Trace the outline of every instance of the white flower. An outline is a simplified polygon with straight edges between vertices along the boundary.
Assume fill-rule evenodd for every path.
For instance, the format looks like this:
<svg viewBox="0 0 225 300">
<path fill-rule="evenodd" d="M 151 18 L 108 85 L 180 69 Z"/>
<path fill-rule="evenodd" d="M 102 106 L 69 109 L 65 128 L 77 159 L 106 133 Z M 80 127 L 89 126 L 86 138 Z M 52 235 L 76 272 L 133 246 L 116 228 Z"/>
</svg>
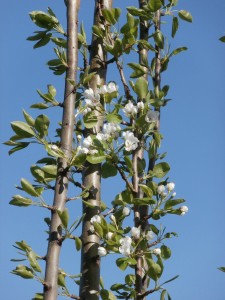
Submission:
<svg viewBox="0 0 225 300">
<path fill-rule="evenodd" d="M 101 217 L 99 215 L 95 215 L 90 219 L 90 223 L 93 224 L 94 222 L 99 223 L 101 223 Z"/>
<path fill-rule="evenodd" d="M 180 207 L 181 215 L 185 215 L 188 211 L 189 210 L 187 206 L 182 206 Z"/>
<path fill-rule="evenodd" d="M 103 133 L 108 135 L 110 136 L 111 134 L 111 136 L 115 134 L 116 133 L 121 130 L 120 126 L 118 124 L 110 123 L 105 123 L 103 126 Z"/>
<path fill-rule="evenodd" d="M 92 144 L 93 141 L 92 140 L 91 136 L 86 137 L 88 138 L 84 138 L 82 145 L 83 143 L 83 147 L 87 148 L 88 150 L 89 148 Z"/>
<path fill-rule="evenodd" d="M 104 94 L 108 93 L 108 90 L 106 85 L 101 86 L 98 90 L 99 95 L 100 94 Z"/>
<path fill-rule="evenodd" d="M 97 91 L 99 94 L 103 94 L 117 92 L 118 90 L 118 86 L 113 82 L 109 82 L 108 85 L 104 85 L 100 87 Z"/>
<path fill-rule="evenodd" d="M 155 111 L 148 111 L 148 112 L 145 117 L 145 121 L 148 123 L 150 123 L 155 122 L 158 128 L 159 118 L 159 112 Z"/>
<path fill-rule="evenodd" d="M 51 150 L 56 151 L 60 150 L 59 149 L 57 145 L 52 145 L 50 146 Z"/>
<path fill-rule="evenodd" d="M 119 88 L 118 85 L 117 85 L 113 82 L 109 82 L 107 87 L 108 93 L 110 93 L 117 92 Z"/>
<path fill-rule="evenodd" d="M 101 257 L 106 255 L 107 254 L 107 250 L 103 247 L 98 247 L 98 255 Z"/>
<path fill-rule="evenodd" d="M 153 254 L 157 255 L 161 255 L 161 249 L 160 248 L 156 248 L 154 249 L 153 250 Z"/>
<path fill-rule="evenodd" d="M 95 231 L 95 229 L 93 225 L 90 225 L 90 229 L 89 227 L 90 232 L 94 233 Z"/>
<path fill-rule="evenodd" d="M 124 215 L 125 217 L 129 215 L 130 213 L 130 209 L 128 207 L 124 207 L 122 213 L 123 213 L 123 217 Z"/>
<path fill-rule="evenodd" d="M 176 196 L 176 192 L 173 192 L 172 197 L 175 197 Z"/>
<path fill-rule="evenodd" d="M 100 102 L 100 95 L 97 93 L 95 94 L 92 88 L 91 88 L 84 90 L 85 103 L 86 101 L 87 106 L 93 107 L 97 106 Z"/>
<path fill-rule="evenodd" d="M 129 256 L 131 251 L 131 247 L 132 239 L 128 236 L 125 237 L 120 239 L 120 242 L 121 246 L 119 248 L 119 252 L 124 255 L 127 256 Z"/>
<path fill-rule="evenodd" d="M 144 103 L 141 101 L 137 103 L 137 107 L 139 111 L 142 111 L 144 108 Z"/>
<path fill-rule="evenodd" d="M 165 190 L 165 186 L 163 185 L 159 185 L 157 189 L 158 194 L 162 195 L 163 194 Z"/>
<path fill-rule="evenodd" d="M 127 117 L 129 117 L 133 116 L 137 114 L 137 107 L 133 105 L 133 104 L 130 100 L 125 106 L 123 110 L 123 111 Z"/>
<path fill-rule="evenodd" d="M 152 240 L 154 238 L 154 234 L 153 231 L 149 230 L 146 234 L 145 236 L 148 241 Z"/>
<path fill-rule="evenodd" d="M 169 192 L 173 191 L 175 187 L 175 183 L 171 182 L 169 184 L 168 182 L 166 186 L 168 191 Z"/>
<path fill-rule="evenodd" d="M 112 238 L 113 234 L 112 232 L 108 232 L 106 235 L 106 238 L 109 240 Z"/>
<path fill-rule="evenodd" d="M 77 149 L 77 155 L 84 154 L 88 154 L 89 150 L 89 149 L 84 147 L 78 146 Z"/>
<path fill-rule="evenodd" d="M 90 151 L 89 149 L 89 154 L 93 155 L 98 153 L 98 150 L 96 149 L 91 149 Z"/>
<path fill-rule="evenodd" d="M 135 227 L 132 227 L 131 232 L 131 236 L 135 238 L 135 239 L 139 239 L 140 237 L 140 228 L 138 227 L 139 228 Z"/>
<path fill-rule="evenodd" d="M 82 138 L 82 136 L 81 135 L 77 135 L 77 139 L 79 142 Z"/>
<path fill-rule="evenodd" d="M 138 144 L 139 140 L 134 136 L 133 132 L 127 131 L 123 133 L 123 136 L 125 140 L 125 150 L 128 151 L 135 150 L 138 146 Z"/>
</svg>

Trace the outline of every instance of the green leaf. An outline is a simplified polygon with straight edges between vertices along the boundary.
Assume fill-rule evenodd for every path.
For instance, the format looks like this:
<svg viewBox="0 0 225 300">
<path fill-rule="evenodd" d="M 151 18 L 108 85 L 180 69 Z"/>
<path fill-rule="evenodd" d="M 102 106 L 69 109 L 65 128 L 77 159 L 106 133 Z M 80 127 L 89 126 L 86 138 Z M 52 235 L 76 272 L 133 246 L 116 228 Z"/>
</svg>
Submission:
<svg viewBox="0 0 225 300">
<path fill-rule="evenodd" d="M 39 195 L 38 192 L 34 189 L 33 185 L 27 180 L 23 178 L 21 180 L 21 185 L 24 191 L 30 195 L 36 197 L 40 196 Z"/>
<path fill-rule="evenodd" d="M 170 258 L 171 254 L 171 249 L 168 247 L 164 245 L 162 245 L 161 248 L 161 254 L 162 258 L 166 260 L 166 259 Z"/>
<path fill-rule="evenodd" d="M 36 254 L 32 251 L 28 251 L 27 255 L 30 265 L 35 271 L 40 272 L 42 271 L 40 266 L 37 261 L 36 256 Z"/>
<path fill-rule="evenodd" d="M 117 299 L 115 295 L 110 291 L 105 289 L 101 289 L 100 294 L 100 295 L 102 299 L 103 300 L 115 300 Z"/>
<path fill-rule="evenodd" d="M 150 277 L 151 278 L 155 281 L 156 281 L 160 278 L 162 271 L 162 269 L 160 265 L 155 262 L 155 261 L 151 259 L 147 259 L 148 267 L 149 265 L 148 273 Z"/>
<path fill-rule="evenodd" d="M 162 4 L 163 3 L 159 0 L 150 0 L 148 4 L 148 8 L 152 11 L 150 12 L 155 12 L 161 8 Z"/>
<path fill-rule="evenodd" d="M 100 237 L 103 237 L 104 234 L 103 229 L 101 225 L 102 224 L 100 224 L 96 222 L 95 221 L 93 225 L 94 227 L 96 232 L 98 233 Z"/>
<path fill-rule="evenodd" d="M 79 237 L 75 237 L 75 241 L 76 249 L 78 252 L 80 250 L 82 246 L 82 242 L 80 238 Z"/>
<path fill-rule="evenodd" d="M 173 17 L 172 26 L 172 34 L 171 34 L 173 38 L 174 38 L 179 27 L 179 21 L 177 17 Z"/>
<path fill-rule="evenodd" d="M 164 206 L 164 209 L 168 209 L 172 208 L 172 207 L 185 202 L 185 200 L 183 199 L 170 199 L 172 200 L 167 200 Z"/>
<path fill-rule="evenodd" d="M 153 199 L 148 198 L 144 197 L 145 198 L 134 198 L 133 200 L 133 204 L 136 205 L 151 205 L 156 203 L 157 202 Z"/>
<path fill-rule="evenodd" d="M 38 42 L 34 44 L 33 48 L 36 49 L 44 46 L 49 43 L 50 39 L 52 35 L 53 34 L 49 33 L 45 35 L 44 34 L 43 38 L 41 38 Z"/>
<path fill-rule="evenodd" d="M 65 275 L 60 273 L 58 275 L 58 281 L 57 282 L 59 286 L 66 288 Z"/>
<path fill-rule="evenodd" d="M 171 57 L 178 54 L 183 51 L 185 51 L 189 48 L 185 47 L 182 47 L 178 48 L 172 51 L 170 55 L 168 56 Z"/>
<path fill-rule="evenodd" d="M 31 205 L 32 203 L 33 205 L 33 201 L 31 199 L 22 197 L 23 196 L 18 195 L 14 195 L 12 200 L 8 203 L 11 205 L 22 207 L 27 207 Z"/>
<path fill-rule="evenodd" d="M 225 272 L 225 267 L 219 267 L 218 269 L 223 272 Z"/>
<path fill-rule="evenodd" d="M 147 197 L 152 198 L 153 194 L 153 193 L 150 187 L 147 186 L 142 184 L 139 184 L 139 186 L 144 193 Z"/>
<path fill-rule="evenodd" d="M 144 67 L 143 68 L 140 64 L 134 63 L 128 63 L 127 65 L 133 69 L 134 71 L 130 76 L 130 78 L 137 78 L 142 76 L 146 73 Z"/>
<path fill-rule="evenodd" d="M 42 114 L 43 115 L 39 115 L 35 120 L 35 125 L 34 123 L 35 128 L 38 132 L 41 138 L 43 138 L 43 137 L 48 135 L 48 130 L 50 122 L 47 116 Z"/>
<path fill-rule="evenodd" d="M 113 123 L 118 124 L 122 121 L 122 117 L 118 114 L 110 113 L 111 114 L 107 114 L 106 117 L 106 118 L 109 123 Z"/>
<path fill-rule="evenodd" d="M 223 36 L 219 38 L 220 41 L 225 43 L 225 36 Z"/>
<path fill-rule="evenodd" d="M 55 28 L 53 27 L 59 23 L 57 19 L 53 16 L 49 15 L 48 14 L 41 11 L 33 11 L 29 14 L 33 22 L 38 26 L 42 28 L 50 29 Z"/>
<path fill-rule="evenodd" d="M 160 298 L 160 300 L 165 300 L 165 297 L 167 292 L 164 288 L 164 290 L 162 290 Z"/>
<path fill-rule="evenodd" d="M 102 177 L 105 178 L 112 177 L 117 175 L 117 169 L 111 164 L 107 162 L 105 162 L 102 166 Z"/>
<path fill-rule="evenodd" d="M 118 258 L 116 261 L 117 266 L 123 271 L 127 268 L 129 264 L 128 263 L 128 259 L 130 258 Z"/>
<path fill-rule="evenodd" d="M 139 77 L 141 78 L 138 78 L 134 86 L 134 91 L 138 96 L 141 100 L 145 98 L 148 92 L 148 83 L 144 77 Z"/>
<path fill-rule="evenodd" d="M 178 278 L 180 276 L 178 275 L 177 275 L 172 278 L 162 283 L 161 286 L 174 280 Z"/>
<path fill-rule="evenodd" d="M 30 106 L 32 108 L 43 109 L 47 109 L 49 106 L 47 104 L 43 103 L 37 103 Z"/>
<path fill-rule="evenodd" d="M 163 163 L 156 164 L 153 169 L 153 171 L 154 177 L 158 178 L 162 178 L 169 172 L 170 168 L 169 164 L 165 162 L 161 162 Z"/>
<path fill-rule="evenodd" d="M 106 9 L 102 9 L 102 13 L 104 17 L 110 24 L 114 25 L 118 20 L 121 13 L 121 9 L 120 8 L 116 8 L 108 9 L 104 8 Z"/>
<path fill-rule="evenodd" d="M 52 85 L 47 85 L 49 94 L 54 98 L 56 95 L 56 88 Z"/>
<path fill-rule="evenodd" d="M 32 297 L 32 300 L 43 300 L 44 298 L 42 297 L 44 297 L 43 293 L 36 293 L 33 299 Z"/>
<path fill-rule="evenodd" d="M 87 113 L 86 116 L 85 114 L 83 118 L 84 126 L 89 129 L 89 128 L 93 128 L 97 123 L 98 119 L 96 115 L 92 112 Z"/>
<path fill-rule="evenodd" d="M 35 120 L 24 110 L 23 109 L 23 114 L 26 121 L 28 125 L 33 127 L 34 125 Z"/>
<path fill-rule="evenodd" d="M 56 177 L 57 173 L 57 166 L 55 165 L 47 165 L 43 167 L 42 166 L 42 170 L 46 173 L 52 175 L 54 176 L 52 177 Z"/>
<path fill-rule="evenodd" d="M 20 143 L 15 143 L 16 146 L 14 147 L 8 152 L 9 154 L 10 155 L 17 151 L 21 150 L 27 147 L 30 143 L 28 142 L 18 142 Z"/>
<path fill-rule="evenodd" d="M 18 265 L 15 270 L 14 269 L 11 273 L 19 276 L 25 279 L 30 279 L 34 278 L 33 272 L 32 269 L 31 269 L 27 267 L 22 265 Z"/>
<path fill-rule="evenodd" d="M 190 14 L 191 13 L 185 10 L 181 10 L 178 12 L 178 16 L 183 20 L 187 21 L 188 22 L 192 22 L 192 15 Z"/>
<path fill-rule="evenodd" d="M 164 37 L 161 31 L 159 30 L 158 30 L 154 33 L 153 38 L 154 36 L 154 40 L 157 46 L 161 49 L 165 48 L 164 47 Z"/>
<path fill-rule="evenodd" d="M 96 154 L 94 155 L 87 155 L 87 161 L 92 164 L 98 164 L 104 161 L 106 157 L 106 155 L 102 155 Z"/>
<path fill-rule="evenodd" d="M 21 138 L 27 138 L 32 137 L 36 134 L 35 133 L 31 127 L 26 123 L 21 121 L 15 121 L 11 123 L 11 126 L 14 132 Z"/>
<path fill-rule="evenodd" d="M 66 207 L 63 211 L 57 210 L 57 212 L 64 228 L 67 228 L 68 226 L 69 217 L 69 213 L 67 208 Z"/>
</svg>

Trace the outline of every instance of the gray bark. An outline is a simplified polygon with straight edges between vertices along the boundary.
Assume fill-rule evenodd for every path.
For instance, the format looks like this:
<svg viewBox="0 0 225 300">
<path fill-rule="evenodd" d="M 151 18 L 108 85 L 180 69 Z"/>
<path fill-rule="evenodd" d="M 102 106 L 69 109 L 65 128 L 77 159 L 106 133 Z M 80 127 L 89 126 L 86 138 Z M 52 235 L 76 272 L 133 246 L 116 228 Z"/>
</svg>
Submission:
<svg viewBox="0 0 225 300">
<path fill-rule="evenodd" d="M 44 287 L 44 300 L 53 300 L 57 299 L 58 293 L 58 287 L 57 283 L 58 277 L 59 259 L 61 247 L 61 234 L 59 231 L 59 227 L 61 223 L 60 219 L 57 213 L 57 210 L 63 211 L 64 209 L 67 196 L 69 171 L 66 159 L 60 159 L 58 161 L 58 168 L 55 186 L 53 208 L 51 211 L 51 219 L 48 248 L 46 258 L 46 267 Z M 78 18 L 77 16 L 79 8 L 79 0 L 67 0 L 67 44 L 68 46 L 67 51 L 68 67 L 66 75 L 66 79 L 76 80 L 77 62 L 78 44 L 77 31 Z M 62 128 L 61 137 L 61 148 L 68 159 L 71 155 L 74 127 L 74 106 L 75 98 L 74 87 L 66 80 L 65 83 L 65 94 L 63 106 Z"/>
<path fill-rule="evenodd" d="M 98 295 L 94 294 L 90 294 L 90 290 L 99 291 L 100 273 L 100 259 L 98 255 L 99 237 L 89 231 L 91 217 L 100 213 L 101 189 L 101 164 L 97 164 L 93 165 L 87 162 L 84 167 L 82 176 L 83 178 L 83 186 L 88 187 L 92 186 L 90 193 L 89 198 L 84 200 L 90 202 L 95 208 L 90 208 L 83 205 L 83 213 L 86 214 L 83 222 L 82 235 L 82 242 L 83 244 L 81 258 L 81 273 L 82 275 L 80 285 L 80 298 L 83 300 L 94 300 L 98 299 Z M 93 35 L 90 49 L 90 72 L 96 72 L 96 75 L 92 79 L 89 86 L 95 91 L 98 85 L 105 85 L 107 67 L 106 63 L 106 53 L 103 47 L 102 40 Z M 103 8 L 112 8 L 112 0 L 95 0 L 94 25 L 101 26 L 100 22 L 101 10 Z M 90 134 L 97 134 L 101 128 L 104 121 L 100 118 L 98 118 L 98 123 L 93 129 L 85 132 L 86 136 Z M 96 114 L 99 117 L 99 113 L 97 111 Z"/>
</svg>

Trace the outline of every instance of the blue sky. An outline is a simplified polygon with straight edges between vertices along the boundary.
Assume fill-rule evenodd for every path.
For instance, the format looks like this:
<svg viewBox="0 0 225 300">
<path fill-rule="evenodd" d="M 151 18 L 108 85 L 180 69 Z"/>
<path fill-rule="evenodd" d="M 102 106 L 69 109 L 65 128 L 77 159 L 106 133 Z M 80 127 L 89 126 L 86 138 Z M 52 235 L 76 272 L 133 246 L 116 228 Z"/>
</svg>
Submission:
<svg viewBox="0 0 225 300">
<path fill-rule="evenodd" d="M 164 136 L 162 151 L 168 151 L 167 161 L 171 164 L 170 180 L 176 183 L 177 196 L 186 198 L 190 213 L 182 217 L 171 216 L 162 220 L 169 231 L 179 232 L 179 237 L 169 242 L 173 255 L 165 264 L 164 278 L 168 279 L 180 273 L 180 278 L 167 286 L 173 300 L 187 300 L 191 299 L 218 300 L 224 299 L 224 274 L 216 269 L 220 266 L 225 266 L 225 202 L 224 198 L 225 190 L 224 180 L 225 148 L 224 126 L 225 96 L 224 72 L 225 68 L 225 44 L 218 41 L 219 37 L 225 34 L 225 2 L 220 0 L 208 1 L 181 0 L 178 8 L 190 11 L 193 16 L 193 24 L 182 22 L 176 38 L 170 47 L 187 46 L 189 50 L 173 58 L 168 70 L 163 76 L 162 82 L 171 86 L 169 95 L 173 100 L 162 112 L 161 132 Z M 46 84 L 54 84 L 58 91 L 58 99 L 62 98 L 64 85 L 62 77 L 54 77 L 45 65 L 46 61 L 53 58 L 51 46 L 33 51 L 31 42 L 26 41 L 26 37 L 32 34 L 35 29 L 29 18 L 28 13 L 33 10 L 46 10 L 49 5 L 65 25 L 65 17 L 63 1 L 20 0 L 19 6 L 16 0 L 9 0 L 2 3 L 0 24 L 2 29 L 0 55 L 0 67 L 1 130 L 0 137 L 1 143 L 7 140 L 12 134 L 10 123 L 15 120 L 22 120 L 22 108 L 35 115 L 28 106 L 39 101 L 36 89 L 46 90 Z M 8 147 L 1 145 L 1 169 L 0 224 L 2 229 L 0 255 L 2 290 L 2 299 L 31 299 L 35 292 L 41 291 L 41 286 L 33 281 L 26 281 L 9 273 L 16 265 L 9 260 L 18 256 L 12 246 L 15 241 L 26 240 L 39 253 L 44 255 L 46 250 L 46 228 L 42 219 L 48 216 L 48 212 L 38 208 L 20 208 L 9 206 L 8 203 L 16 192 L 15 186 L 24 177 L 31 180 L 29 167 L 45 154 L 34 147 L 9 157 L 7 153 Z M 77 256 L 73 254 L 75 246 L 68 242 L 62 252 L 62 267 L 70 273 L 79 273 L 79 261 Z M 86 30 L 90 29 L 92 19 L 91 0 L 83 0 L 79 20 L 84 20 Z M 115 259 L 103 260 L 103 275 L 106 285 L 116 282 L 116 277 L 108 267 Z M 109 200 L 109 189 L 113 194 L 122 187 L 117 180 L 104 182 L 103 199 Z M 114 7 L 135 5 L 138 1 L 114 0 Z M 60 110 L 43 112 L 53 117 L 53 125 L 60 119 Z M 75 216 L 80 214 L 80 208 L 74 204 L 70 204 Z M 155 300 L 160 298 L 157 293 L 150 298 Z M 108 80 L 112 79 L 116 75 L 108 73 Z M 71 260 L 66 259 L 72 253 Z"/>
</svg>

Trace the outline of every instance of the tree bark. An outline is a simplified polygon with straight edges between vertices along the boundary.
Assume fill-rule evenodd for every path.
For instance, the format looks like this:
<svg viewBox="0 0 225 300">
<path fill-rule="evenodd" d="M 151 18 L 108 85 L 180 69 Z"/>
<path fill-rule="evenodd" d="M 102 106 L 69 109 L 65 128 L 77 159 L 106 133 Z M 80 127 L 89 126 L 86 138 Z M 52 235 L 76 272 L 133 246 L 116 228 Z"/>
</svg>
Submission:
<svg viewBox="0 0 225 300">
<path fill-rule="evenodd" d="M 83 186 L 88 187 L 92 187 L 88 199 L 86 197 L 85 200 L 92 204 L 94 208 L 87 207 L 86 205 L 83 205 L 83 213 L 86 215 L 83 221 L 82 234 L 82 242 L 83 244 L 81 258 L 81 273 L 82 275 L 80 285 L 80 296 L 81 300 L 97 300 L 99 295 L 90 293 L 90 290 L 99 291 L 100 275 L 100 259 L 98 255 L 99 238 L 96 234 L 89 232 L 90 224 L 90 219 L 95 215 L 100 213 L 101 189 L 101 164 L 96 164 L 94 165 L 87 162 L 86 161 L 82 175 L 83 179 Z M 103 46 L 102 40 L 93 35 L 90 49 L 90 72 L 97 72 L 90 82 L 90 87 L 95 91 L 98 85 L 105 85 L 107 67 L 106 63 L 106 53 Z M 101 9 L 106 8 L 110 9 L 112 6 L 112 0 L 95 0 L 94 25 L 102 26 L 100 21 L 101 15 Z M 86 130 L 85 135 L 93 134 L 97 134 L 101 129 L 103 122 L 102 118 L 100 118 L 100 114 L 96 111 L 96 114 L 98 118 L 98 122 L 92 130 Z"/>
<path fill-rule="evenodd" d="M 61 141 L 61 146 L 66 158 L 62 158 L 58 159 L 58 168 L 55 186 L 53 209 L 51 211 L 51 219 L 48 248 L 46 258 L 46 267 L 44 287 L 44 300 L 53 300 L 57 299 L 58 293 L 58 285 L 57 283 L 58 277 L 59 259 L 61 247 L 61 234 L 59 229 L 61 222 L 56 210 L 63 211 L 67 197 L 69 172 L 68 167 L 67 160 L 71 155 L 74 127 L 74 116 L 75 98 L 74 87 L 69 83 L 67 79 L 76 80 L 77 61 L 78 51 L 78 13 L 80 0 L 67 0 L 67 55 L 68 67 L 66 75 L 62 122 Z"/>
</svg>

